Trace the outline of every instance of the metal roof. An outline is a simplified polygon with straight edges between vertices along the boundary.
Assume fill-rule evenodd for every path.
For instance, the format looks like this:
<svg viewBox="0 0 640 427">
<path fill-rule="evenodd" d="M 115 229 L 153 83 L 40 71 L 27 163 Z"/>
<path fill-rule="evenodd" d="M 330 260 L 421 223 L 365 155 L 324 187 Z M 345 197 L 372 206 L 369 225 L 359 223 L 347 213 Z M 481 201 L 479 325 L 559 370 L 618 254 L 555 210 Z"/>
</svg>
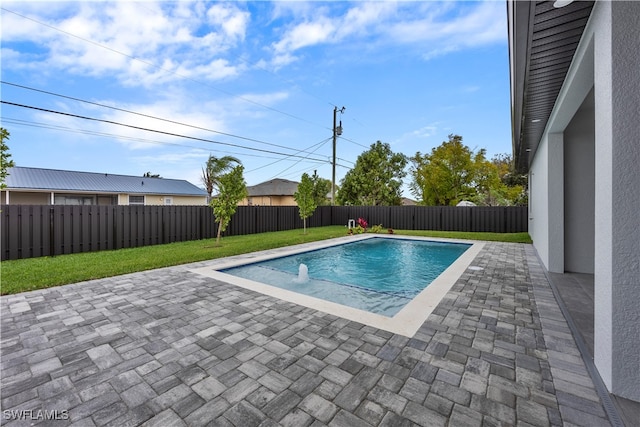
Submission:
<svg viewBox="0 0 640 427">
<path fill-rule="evenodd" d="M 196 196 L 206 196 L 206 191 L 201 189 L 185 180 L 158 178 L 153 178 L 86 172 L 20 167 L 14 167 L 7 170 L 9 174 L 6 180 L 7 190 L 36 190 L 101 193 L 150 194 Z"/>
<path fill-rule="evenodd" d="M 575 1 L 563 7 L 554 7 L 554 1 L 526 1 L 508 0 L 509 42 L 510 56 L 513 150 L 517 169 L 523 172 L 527 171 L 543 133 L 592 10 L 595 1 Z"/>
<path fill-rule="evenodd" d="M 300 183 L 283 179 L 274 179 L 256 185 L 247 187 L 248 195 L 249 197 L 266 196 L 292 196 L 297 190 L 298 184 Z"/>
</svg>

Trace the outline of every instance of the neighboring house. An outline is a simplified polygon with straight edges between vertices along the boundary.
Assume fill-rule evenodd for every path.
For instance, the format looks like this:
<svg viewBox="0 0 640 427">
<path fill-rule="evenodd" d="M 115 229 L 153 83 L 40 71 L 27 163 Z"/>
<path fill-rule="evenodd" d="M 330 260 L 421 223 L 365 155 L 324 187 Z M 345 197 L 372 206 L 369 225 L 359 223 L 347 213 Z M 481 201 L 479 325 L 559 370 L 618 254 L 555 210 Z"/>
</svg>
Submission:
<svg viewBox="0 0 640 427">
<path fill-rule="evenodd" d="M 21 167 L 13 167 L 8 170 L 9 175 L 6 180 L 6 187 L 1 194 L 1 204 L 72 205 L 206 205 L 207 195 L 205 191 L 184 180 L 130 176 L 110 174 Z"/>
<path fill-rule="evenodd" d="M 256 185 L 247 187 L 248 197 L 239 203 L 239 205 L 260 206 L 297 206 L 294 196 L 299 183 L 283 179 L 274 179 Z"/>
<path fill-rule="evenodd" d="M 569 277 L 567 272 L 592 275 L 594 286 L 594 362 L 600 376 L 611 393 L 638 402 L 640 398 L 640 28 L 640 2 L 620 1 L 573 2 L 564 7 L 554 7 L 554 2 L 529 2 L 508 0 L 508 8 L 514 156 L 518 170 L 529 173 L 529 231 L 540 259 L 549 272 Z"/>
</svg>

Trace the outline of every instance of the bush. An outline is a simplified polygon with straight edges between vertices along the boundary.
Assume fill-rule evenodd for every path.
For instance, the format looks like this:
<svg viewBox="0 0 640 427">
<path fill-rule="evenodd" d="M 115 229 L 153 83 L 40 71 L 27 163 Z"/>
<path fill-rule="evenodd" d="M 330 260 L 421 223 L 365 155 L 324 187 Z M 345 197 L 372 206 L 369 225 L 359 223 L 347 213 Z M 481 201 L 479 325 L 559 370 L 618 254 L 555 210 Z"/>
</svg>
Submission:
<svg viewBox="0 0 640 427">
<path fill-rule="evenodd" d="M 382 224 L 378 225 L 375 225 L 370 228 L 370 231 L 373 233 L 382 233 L 386 231 L 387 230 L 383 228 Z"/>
</svg>

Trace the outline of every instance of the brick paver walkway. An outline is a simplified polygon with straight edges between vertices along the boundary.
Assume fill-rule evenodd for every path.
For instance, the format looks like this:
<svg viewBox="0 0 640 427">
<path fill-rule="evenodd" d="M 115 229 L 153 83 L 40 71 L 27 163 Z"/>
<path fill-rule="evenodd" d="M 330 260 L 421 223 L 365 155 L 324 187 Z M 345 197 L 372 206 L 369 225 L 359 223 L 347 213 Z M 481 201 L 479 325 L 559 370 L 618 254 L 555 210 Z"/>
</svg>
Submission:
<svg viewBox="0 0 640 427">
<path fill-rule="evenodd" d="M 248 426 L 358 426 L 451 425 L 455 426 L 506 425 L 610 425 L 569 330 L 530 245 L 489 242 L 471 265 L 483 268 L 467 270 L 413 338 L 400 336 L 200 276 L 188 270 L 211 264 L 206 262 L 99 280 L 1 298 L 2 330 L 2 425 L 145 426 L 221 425 Z"/>
</svg>

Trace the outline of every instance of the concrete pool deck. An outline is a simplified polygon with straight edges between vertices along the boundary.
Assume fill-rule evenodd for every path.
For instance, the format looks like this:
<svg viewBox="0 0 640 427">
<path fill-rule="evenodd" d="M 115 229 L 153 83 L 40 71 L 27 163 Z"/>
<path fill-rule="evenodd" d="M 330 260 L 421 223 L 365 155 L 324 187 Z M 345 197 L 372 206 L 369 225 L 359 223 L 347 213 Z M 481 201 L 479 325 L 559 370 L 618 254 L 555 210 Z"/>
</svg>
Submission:
<svg viewBox="0 0 640 427">
<path fill-rule="evenodd" d="M 487 242 L 471 264 L 482 269 L 467 268 L 413 337 L 406 337 L 209 278 L 191 270 L 212 266 L 215 261 L 166 268 L 14 295 L 0 297 L 1 325 L 2 425 L 118 426 L 125 425 L 167 426 L 232 425 L 238 426 L 277 425 L 299 426 L 504 425 L 612 425 L 603 404 L 531 245 Z"/>
</svg>

